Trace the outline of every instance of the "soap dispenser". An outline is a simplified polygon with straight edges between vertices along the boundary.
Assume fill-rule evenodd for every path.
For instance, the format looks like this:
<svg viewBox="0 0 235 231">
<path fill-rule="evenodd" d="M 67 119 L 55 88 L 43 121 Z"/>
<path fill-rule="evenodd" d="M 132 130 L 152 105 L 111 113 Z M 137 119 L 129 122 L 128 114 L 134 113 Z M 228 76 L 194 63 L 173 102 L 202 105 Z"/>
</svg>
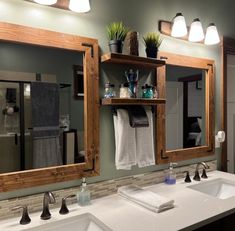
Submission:
<svg viewBox="0 0 235 231">
<path fill-rule="evenodd" d="M 176 183 L 176 174 L 173 168 L 176 164 L 177 166 L 177 163 L 174 163 L 170 162 L 169 166 L 169 170 L 167 172 L 165 179 L 165 183 L 171 185 Z"/>
<path fill-rule="evenodd" d="M 85 206 L 90 204 L 90 192 L 87 187 L 86 183 L 86 179 L 84 178 L 82 178 L 82 182 L 81 189 L 78 193 L 77 197 L 78 203 L 81 206 Z"/>
</svg>

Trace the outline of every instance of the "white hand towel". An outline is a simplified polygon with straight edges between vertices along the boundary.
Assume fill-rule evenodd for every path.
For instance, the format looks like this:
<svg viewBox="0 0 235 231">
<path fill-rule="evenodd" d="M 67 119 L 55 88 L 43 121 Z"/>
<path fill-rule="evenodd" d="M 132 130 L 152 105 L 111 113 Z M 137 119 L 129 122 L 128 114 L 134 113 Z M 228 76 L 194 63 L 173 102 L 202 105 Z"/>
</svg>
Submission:
<svg viewBox="0 0 235 231">
<path fill-rule="evenodd" d="M 129 122 L 129 118 L 128 113 L 126 110 L 122 109 L 117 109 L 117 117 L 115 114 L 113 117 L 114 122 L 115 142 L 116 149 L 115 154 L 115 161 L 116 167 L 117 169 L 121 169 L 130 170 L 132 165 L 136 165 L 136 147 L 135 132 L 135 128 L 130 127 Z"/>
<path fill-rule="evenodd" d="M 137 162 L 139 167 L 144 167 L 148 166 L 155 165 L 155 154 L 154 150 L 153 133 L 153 115 L 151 109 L 146 109 L 146 113 L 148 117 L 149 125 L 148 127 L 140 127 L 136 128 L 136 152 Z"/>
<path fill-rule="evenodd" d="M 153 192 L 146 190 L 134 185 L 129 185 L 131 186 L 123 186 L 118 188 L 118 194 L 138 204 L 139 204 L 148 209 L 155 212 L 161 212 L 163 211 L 174 207 L 174 200 L 169 199 L 159 195 Z"/>
</svg>

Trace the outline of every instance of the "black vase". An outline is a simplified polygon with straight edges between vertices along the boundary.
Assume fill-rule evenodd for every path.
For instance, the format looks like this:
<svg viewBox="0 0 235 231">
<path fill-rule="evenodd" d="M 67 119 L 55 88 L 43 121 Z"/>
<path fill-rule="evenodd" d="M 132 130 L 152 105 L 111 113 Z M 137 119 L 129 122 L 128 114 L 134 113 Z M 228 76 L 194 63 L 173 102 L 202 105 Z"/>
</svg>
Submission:
<svg viewBox="0 0 235 231">
<path fill-rule="evenodd" d="M 156 47 L 148 47 L 145 49 L 147 57 L 152 58 L 157 58 L 158 48 Z"/>
<path fill-rule="evenodd" d="M 123 43 L 121 40 L 110 40 L 109 43 L 109 48 L 111 53 L 122 53 L 122 49 Z"/>
</svg>

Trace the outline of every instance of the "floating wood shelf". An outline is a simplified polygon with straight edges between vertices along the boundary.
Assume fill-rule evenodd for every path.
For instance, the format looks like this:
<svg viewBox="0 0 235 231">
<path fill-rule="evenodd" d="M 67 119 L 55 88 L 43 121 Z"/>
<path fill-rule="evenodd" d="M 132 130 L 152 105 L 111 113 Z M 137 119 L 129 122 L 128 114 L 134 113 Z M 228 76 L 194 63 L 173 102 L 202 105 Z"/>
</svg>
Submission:
<svg viewBox="0 0 235 231">
<path fill-rule="evenodd" d="M 101 62 L 104 63 L 124 64 L 127 65 L 141 66 L 147 68 L 155 68 L 166 65 L 164 60 L 159 60 L 152 58 L 141 57 L 132 55 L 128 55 L 116 53 L 108 53 L 101 56 Z"/>
<path fill-rule="evenodd" d="M 167 101 L 164 99 L 152 99 L 134 98 L 103 98 L 101 104 L 104 105 L 151 105 L 163 104 Z"/>
</svg>

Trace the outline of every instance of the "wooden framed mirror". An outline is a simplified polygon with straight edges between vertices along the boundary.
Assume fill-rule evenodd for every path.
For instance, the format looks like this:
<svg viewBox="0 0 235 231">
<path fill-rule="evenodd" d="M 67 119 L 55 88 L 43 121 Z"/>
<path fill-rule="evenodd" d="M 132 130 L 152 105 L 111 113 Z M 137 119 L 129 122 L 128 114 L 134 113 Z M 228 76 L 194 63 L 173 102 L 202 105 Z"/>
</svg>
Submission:
<svg viewBox="0 0 235 231">
<path fill-rule="evenodd" d="M 165 70 L 166 74 L 166 78 L 158 78 L 159 93 L 161 98 L 166 98 L 166 105 L 159 105 L 157 109 L 158 113 L 157 118 L 157 132 L 163 137 L 157 141 L 157 163 L 165 163 L 197 158 L 214 154 L 214 61 L 212 60 L 192 57 L 169 53 L 167 52 L 160 52 L 159 57 L 166 60 L 166 65 Z"/>
<path fill-rule="evenodd" d="M 0 168 L 0 192 L 66 181 L 92 176 L 99 175 L 99 72 L 98 43 L 96 39 L 67 34 L 7 23 L 0 22 L 0 93 L 1 113 L 0 120 L 3 124 L 0 133 L 1 154 L 3 163 Z M 60 150 L 59 154 L 60 162 L 50 164 L 48 156 L 42 156 L 36 162 L 32 160 L 38 157 L 39 148 L 45 149 L 44 141 L 48 138 L 48 133 L 41 140 L 41 146 L 35 146 L 37 142 L 35 136 L 36 126 L 32 122 L 36 120 L 33 111 L 35 97 L 42 95 L 41 103 L 36 106 L 38 113 L 48 114 L 58 111 L 55 117 L 60 119 L 58 126 L 57 144 L 56 148 Z M 73 95 L 73 65 L 82 65 L 83 71 L 84 94 L 83 99 L 75 102 Z M 49 108 L 41 107 L 54 99 L 45 93 L 41 87 L 37 93 L 32 93 L 38 83 L 51 90 L 51 85 L 56 86 L 55 94 L 58 101 L 51 103 Z M 70 125 L 64 127 L 67 117 L 71 118 Z M 51 129 L 51 124 L 43 124 L 39 130 L 45 127 Z M 5 147 L 6 143 L 11 143 L 11 148 Z M 65 71 L 60 68 L 67 64 Z M 44 165 L 35 166 L 41 161 Z M 79 158 L 79 154 L 83 154 L 83 158 Z M 56 151 L 52 149 L 53 156 Z M 79 151 L 78 144 L 82 147 Z M 49 120 L 45 117 L 44 121 Z"/>
</svg>

